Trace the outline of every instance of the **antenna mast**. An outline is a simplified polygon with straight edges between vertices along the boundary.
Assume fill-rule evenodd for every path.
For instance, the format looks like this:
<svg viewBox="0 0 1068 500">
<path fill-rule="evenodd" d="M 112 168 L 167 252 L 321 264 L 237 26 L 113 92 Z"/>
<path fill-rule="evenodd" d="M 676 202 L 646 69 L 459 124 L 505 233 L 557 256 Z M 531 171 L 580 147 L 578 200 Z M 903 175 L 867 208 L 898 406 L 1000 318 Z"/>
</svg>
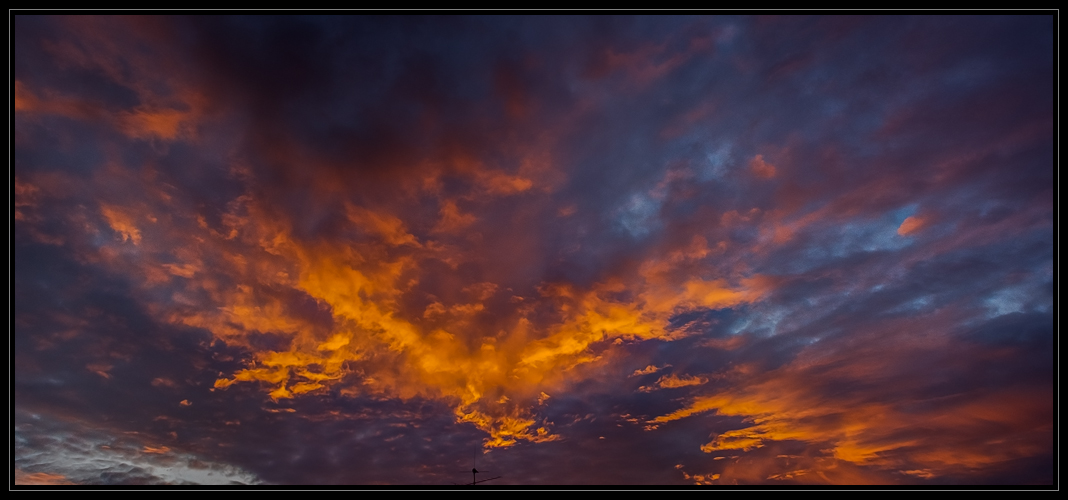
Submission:
<svg viewBox="0 0 1068 500">
<path fill-rule="evenodd" d="M 480 483 L 500 478 L 503 476 L 498 476 L 481 480 L 477 480 L 477 475 L 480 471 L 477 470 L 477 445 L 473 451 L 473 468 L 471 469 L 472 477 L 472 482 L 467 485 L 476 485 Z"/>
</svg>

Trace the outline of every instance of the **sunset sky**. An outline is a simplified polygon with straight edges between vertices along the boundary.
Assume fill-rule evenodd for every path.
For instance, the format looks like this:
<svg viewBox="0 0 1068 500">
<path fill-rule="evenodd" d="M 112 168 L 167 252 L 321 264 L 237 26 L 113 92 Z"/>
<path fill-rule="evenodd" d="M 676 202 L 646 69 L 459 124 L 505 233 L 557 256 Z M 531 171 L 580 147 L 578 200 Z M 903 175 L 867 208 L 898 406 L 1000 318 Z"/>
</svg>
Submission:
<svg viewBox="0 0 1068 500">
<path fill-rule="evenodd" d="M 13 330 L 11 351 L 14 484 L 430 485 L 470 482 L 473 457 L 487 485 L 1049 485 L 1055 478 L 1054 204 L 1054 16 L 400 16 L 76 17 L 15 15 L 13 19 Z"/>
</svg>

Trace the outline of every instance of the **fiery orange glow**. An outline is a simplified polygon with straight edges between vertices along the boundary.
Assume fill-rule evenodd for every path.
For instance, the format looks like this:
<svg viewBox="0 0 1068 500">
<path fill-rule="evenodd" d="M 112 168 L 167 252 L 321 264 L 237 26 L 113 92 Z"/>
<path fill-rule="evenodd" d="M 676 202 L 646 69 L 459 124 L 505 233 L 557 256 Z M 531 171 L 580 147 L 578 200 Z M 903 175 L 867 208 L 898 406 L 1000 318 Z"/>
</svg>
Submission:
<svg viewBox="0 0 1068 500">
<path fill-rule="evenodd" d="M 417 238 L 396 214 L 345 204 L 346 221 L 361 239 L 356 245 L 299 242 L 282 221 L 271 220 L 248 194 L 234 201 L 218 229 L 197 217 L 193 232 L 175 231 L 148 244 L 141 228 L 157 215 L 112 204 L 100 205 L 106 222 L 121 238 L 104 250 L 115 265 L 145 269 L 144 287 L 180 286 L 172 304 L 153 303 L 148 306 L 167 321 L 209 329 L 219 340 L 249 349 L 253 356 L 247 367 L 217 379 L 214 389 L 223 390 L 237 383 L 261 383 L 265 395 L 276 401 L 338 389 L 348 395 L 381 394 L 404 399 L 422 397 L 452 402 L 458 422 L 469 422 L 488 433 L 487 447 L 511 446 L 521 440 L 538 442 L 556 439 L 549 426 L 538 424 L 535 409 L 542 396 L 567 382 L 561 375 L 574 366 L 600 362 L 599 350 L 611 348 L 614 340 L 676 339 L 680 333 L 669 327 L 668 320 L 681 311 L 730 307 L 758 299 L 766 286 L 759 277 L 745 278 L 732 285 L 723 279 L 678 278 L 682 266 L 690 266 L 709 254 L 704 240 L 696 237 L 690 247 L 642 265 L 637 286 L 625 286 L 617 279 L 601 282 L 585 290 L 568 285 L 543 286 L 538 293 L 509 303 L 512 310 L 494 309 L 494 316 L 508 318 L 497 332 L 486 332 L 478 342 L 468 331 L 502 290 L 492 282 L 474 281 L 463 285 L 466 296 L 425 298 L 422 307 L 408 307 L 425 263 L 443 259 L 440 242 Z M 277 290 L 292 289 L 310 298 L 333 318 L 329 327 L 293 311 Z M 447 201 L 437 230 L 455 231 L 474 221 Z M 663 389 L 701 384 L 708 379 L 671 375 L 657 382 Z M 166 246 L 185 261 L 156 263 L 142 258 Z M 208 276 L 199 272 L 207 262 L 229 262 L 230 276 Z M 268 333 L 285 339 L 283 348 L 263 349 L 252 338 Z M 142 246 L 141 259 L 119 251 L 124 243 Z M 211 307 L 185 307 L 192 296 L 208 297 Z"/>
</svg>

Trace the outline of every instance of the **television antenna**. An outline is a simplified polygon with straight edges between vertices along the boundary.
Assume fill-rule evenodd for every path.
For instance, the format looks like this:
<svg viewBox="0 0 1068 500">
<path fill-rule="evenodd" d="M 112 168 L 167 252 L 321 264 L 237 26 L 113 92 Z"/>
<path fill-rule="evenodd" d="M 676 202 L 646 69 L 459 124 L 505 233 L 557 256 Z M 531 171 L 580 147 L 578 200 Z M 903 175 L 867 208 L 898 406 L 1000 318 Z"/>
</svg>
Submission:
<svg viewBox="0 0 1068 500">
<path fill-rule="evenodd" d="M 473 486 L 478 484 L 496 479 L 503 477 L 502 476 L 498 476 L 480 480 L 477 479 L 477 473 L 491 473 L 487 471 L 481 471 L 477 470 L 477 446 L 473 451 L 473 466 L 470 471 L 472 474 L 472 482 L 463 484 L 466 485 Z"/>
</svg>

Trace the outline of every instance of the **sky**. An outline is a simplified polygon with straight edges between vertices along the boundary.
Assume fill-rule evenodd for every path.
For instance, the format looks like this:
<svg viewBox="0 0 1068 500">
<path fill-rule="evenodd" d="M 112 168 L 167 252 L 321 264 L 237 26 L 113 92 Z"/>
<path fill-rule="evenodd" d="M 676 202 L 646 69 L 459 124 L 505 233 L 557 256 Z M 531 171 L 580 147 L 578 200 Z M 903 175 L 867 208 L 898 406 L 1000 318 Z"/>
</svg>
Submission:
<svg viewBox="0 0 1068 500">
<path fill-rule="evenodd" d="M 484 485 L 882 486 L 1051 485 L 1055 482 L 1054 199 L 1054 17 L 1050 15 L 950 16 L 38 16 L 13 14 L 12 320 L 11 369 L 13 480 L 16 485 L 374 485 L 447 487 L 495 477 Z"/>
</svg>

